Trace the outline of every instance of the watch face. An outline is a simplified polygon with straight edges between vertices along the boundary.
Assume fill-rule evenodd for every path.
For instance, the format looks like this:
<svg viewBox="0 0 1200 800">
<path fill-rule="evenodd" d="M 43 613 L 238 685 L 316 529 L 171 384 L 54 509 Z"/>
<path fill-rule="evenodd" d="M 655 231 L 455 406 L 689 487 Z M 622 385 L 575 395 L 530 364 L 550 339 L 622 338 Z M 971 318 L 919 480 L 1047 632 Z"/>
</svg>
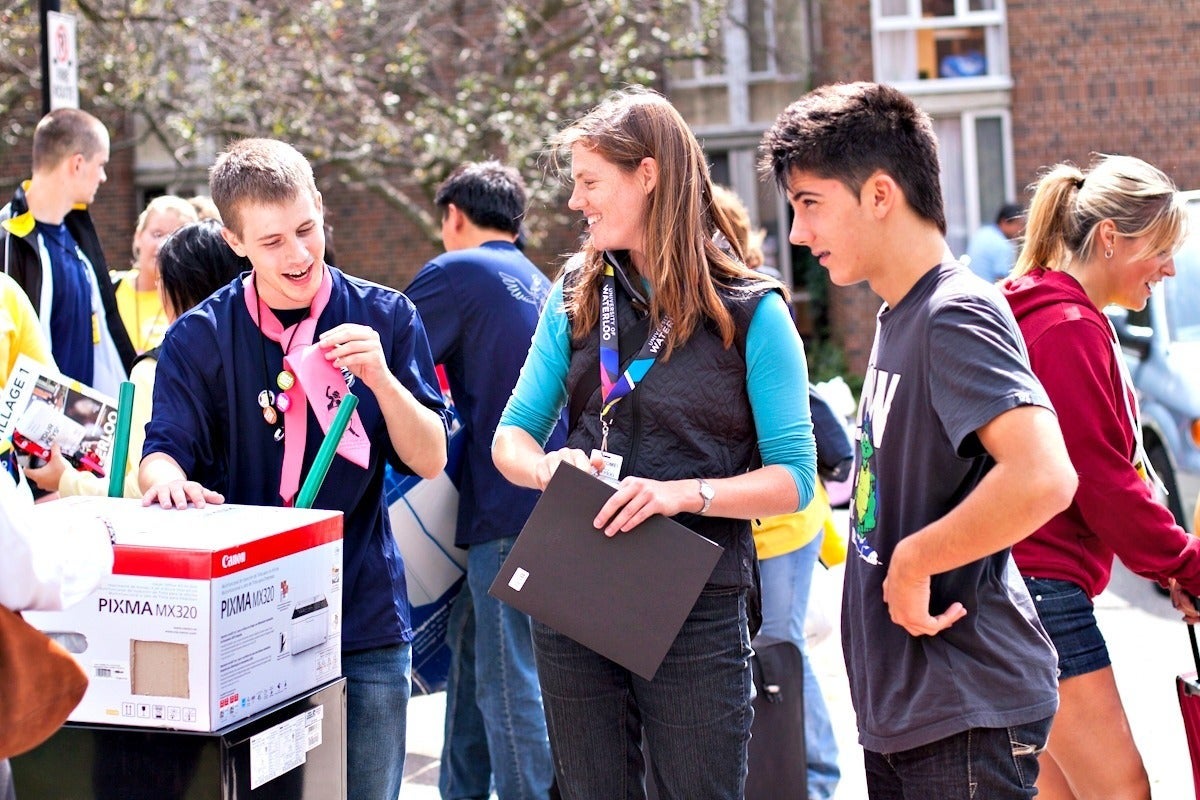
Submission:
<svg viewBox="0 0 1200 800">
<path fill-rule="evenodd" d="M 705 499 L 709 500 L 713 499 L 715 492 L 711 485 L 705 483 L 700 485 L 700 493 Z"/>
</svg>

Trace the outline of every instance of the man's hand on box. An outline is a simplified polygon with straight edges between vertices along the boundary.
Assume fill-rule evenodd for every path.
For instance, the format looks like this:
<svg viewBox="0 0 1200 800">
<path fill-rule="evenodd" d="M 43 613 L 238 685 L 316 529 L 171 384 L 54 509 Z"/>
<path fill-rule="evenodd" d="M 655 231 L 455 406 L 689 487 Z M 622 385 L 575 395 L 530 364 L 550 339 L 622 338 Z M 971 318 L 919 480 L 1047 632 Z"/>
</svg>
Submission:
<svg viewBox="0 0 1200 800">
<path fill-rule="evenodd" d="M 222 504 L 225 498 L 219 493 L 206 488 L 196 481 L 177 479 L 151 487 L 143 496 L 143 506 L 149 506 L 156 503 L 166 509 L 184 509 L 191 505 L 197 508 L 202 508 L 209 504 Z"/>
</svg>

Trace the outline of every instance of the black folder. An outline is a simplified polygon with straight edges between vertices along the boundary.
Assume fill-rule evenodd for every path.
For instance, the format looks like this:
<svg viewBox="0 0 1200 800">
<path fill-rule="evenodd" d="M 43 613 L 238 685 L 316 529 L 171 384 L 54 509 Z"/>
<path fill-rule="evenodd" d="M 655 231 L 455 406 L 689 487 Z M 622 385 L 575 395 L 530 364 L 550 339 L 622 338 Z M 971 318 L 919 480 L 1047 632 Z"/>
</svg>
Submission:
<svg viewBox="0 0 1200 800">
<path fill-rule="evenodd" d="M 488 593 L 644 678 L 651 681 L 712 572 L 723 548 L 668 518 L 656 514 L 633 530 L 609 538 L 591 522 L 615 489 L 598 478 L 562 463 L 545 489 Z"/>
</svg>

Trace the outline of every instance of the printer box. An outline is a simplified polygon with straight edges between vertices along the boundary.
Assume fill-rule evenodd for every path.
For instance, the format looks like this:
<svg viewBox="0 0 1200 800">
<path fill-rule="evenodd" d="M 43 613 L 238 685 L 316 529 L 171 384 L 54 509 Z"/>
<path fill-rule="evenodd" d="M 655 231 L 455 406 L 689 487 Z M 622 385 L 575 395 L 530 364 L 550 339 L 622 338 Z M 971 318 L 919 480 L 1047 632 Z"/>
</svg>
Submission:
<svg viewBox="0 0 1200 800">
<path fill-rule="evenodd" d="M 86 694 L 69 719 L 74 721 L 212 732 L 299 695 L 340 675 L 343 541 L 341 512 L 234 505 L 209 505 L 202 509 L 172 510 L 142 506 L 139 500 L 103 498 L 69 498 L 35 506 L 35 522 L 48 525 L 69 524 L 74 515 L 103 518 L 114 538 L 114 570 L 95 592 L 69 609 L 57 612 L 27 612 L 25 619 L 61 643 L 81 664 L 91 680 Z"/>
</svg>

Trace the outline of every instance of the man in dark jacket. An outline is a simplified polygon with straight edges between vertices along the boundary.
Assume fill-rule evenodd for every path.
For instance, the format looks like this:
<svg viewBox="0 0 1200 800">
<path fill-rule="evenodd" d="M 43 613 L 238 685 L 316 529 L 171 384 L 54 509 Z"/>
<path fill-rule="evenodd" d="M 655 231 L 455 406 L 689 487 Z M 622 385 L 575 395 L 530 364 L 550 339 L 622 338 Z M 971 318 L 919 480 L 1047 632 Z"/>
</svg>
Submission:
<svg viewBox="0 0 1200 800">
<path fill-rule="evenodd" d="M 499 800 L 544 800 L 549 795 L 553 769 L 534 656 L 529 616 L 491 597 L 488 591 L 540 494 L 509 483 L 494 466 L 490 447 L 497 423 L 523 365 L 550 283 L 516 246 L 527 204 L 525 186 L 518 172 L 493 160 L 460 165 L 438 189 L 434 201 L 442 216 L 441 236 L 447 252 L 429 261 L 404 292 L 422 315 L 435 361 L 444 364 L 454 401 L 465 428 L 466 444 L 455 543 L 467 550 L 467 584 L 453 604 L 447 635 L 453 658 L 449 676 L 440 786 L 443 800 L 488 796 L 493 785 Z M 561 447 L 566 435 L 561 422 L 550 438 L 551 448 Z"/>
<path fill-rule="evenodd" d="M 11 202 L 0 211 L 0 238 L 3 250 L 4 271 L 20 284 L 30 299 L 49 338 L 54 359 L 64 374 L 115 397 L 136 355 L 116 307 L 115 297 L 106 261 L 87 207 L 104 181 L 109 152 L 109 136 L 103 124 L 91 114 L 75 109 L 58 109 L 45 116 L 34 131 L 32 178 L 18 187 Z"/>
</svg>

